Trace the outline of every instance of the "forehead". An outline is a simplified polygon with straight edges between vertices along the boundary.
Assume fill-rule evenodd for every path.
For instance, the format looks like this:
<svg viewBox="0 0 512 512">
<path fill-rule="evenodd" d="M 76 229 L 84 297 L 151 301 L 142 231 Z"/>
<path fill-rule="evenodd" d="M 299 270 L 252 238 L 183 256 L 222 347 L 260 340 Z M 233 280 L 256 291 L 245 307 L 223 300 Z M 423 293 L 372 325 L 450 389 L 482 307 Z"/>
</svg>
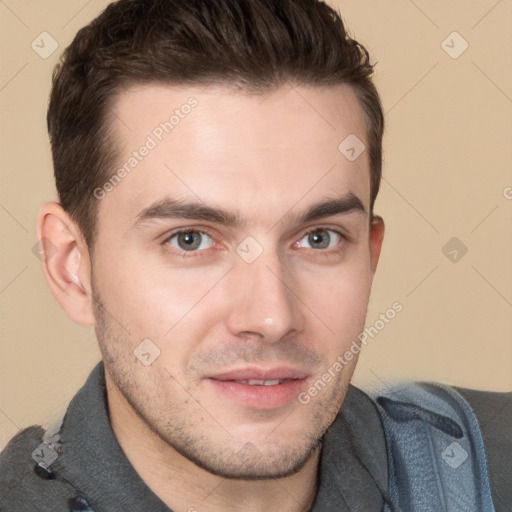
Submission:
<svg viewBox="0 0 512 512">
<path fill-rule="evenodd" d="M 296 206 L 304 207 L 321 199 L 351 193 L 359 197 L 368 210 L 369 200 L 369 162 L 366 150 L 357 159 L 347 158 L 345 140 L 359 152 L 367 144 L 364 116 L 353 90 L 347 85 L 328 87 L 304 87 L 285 85 L 270 93 L 257 95 L 232 90 L 226 87 L 188 88 L 152 84 L 135 86 L 120 93 L 112 107 L 112 135 L 120 156 L 110 175 L 108 191 L 100 206 L 100 224 L 102 214 L 132 222 L 142 209 L 164 197 L 200 201 L 245 215 L 251 214 L 261 222 L 275 223 L 275 218 Z"/>
</svg>

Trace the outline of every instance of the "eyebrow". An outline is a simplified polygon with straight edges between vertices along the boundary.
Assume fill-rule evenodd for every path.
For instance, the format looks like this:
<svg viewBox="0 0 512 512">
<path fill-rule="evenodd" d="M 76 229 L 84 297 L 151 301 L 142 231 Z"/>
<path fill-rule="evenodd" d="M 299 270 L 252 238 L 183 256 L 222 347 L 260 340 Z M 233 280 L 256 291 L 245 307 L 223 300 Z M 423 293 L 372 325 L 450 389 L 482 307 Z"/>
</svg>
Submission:
<svg viewBox="0 0 512 512">
<path fill-rule="evenodd" d="M 366 210 L 360 198 L 351 192 L 349 192 L 344 196 L 332 199 L 328 199 L 313 205 L 299 217 L 298 222 L 300 224 L 306 223 L 315 220 L 326 217 L 355 212 L 358 212 L 366 215 Z"/>
<path fill-rule="evenodd" d="M 189 201 L 185 202 L 167 197 L 154 203 L 140 212 L 137 216 L 134 227 L 146 222 L 158 219 L 175 218 L 206 221 L 231 227 L 237 226 L 242 224 L 240 217 L 220 207 L 212 207 L 198 201 Z"/>
<path fill-rule="evenodd" d="M 244 223 L 239 214 L 228 211 L 221 207 L 207 205 L 197 201 L 183 201 L 171 198 L 165 197 L 139 212 L 133 227 L 136 227 L 146 222 L 161 219 L 176 218 L 194 220 L 200 220 L 230 227 L 241 227 Z M 311 206 L 299 216 L 296 222 L 302 224 L 325 217 L 356 212 L 366 214 L 366 210 L 361 200 L 354 193 L 350 192 L 341 197 L 323 200 Z"/>
</svg>

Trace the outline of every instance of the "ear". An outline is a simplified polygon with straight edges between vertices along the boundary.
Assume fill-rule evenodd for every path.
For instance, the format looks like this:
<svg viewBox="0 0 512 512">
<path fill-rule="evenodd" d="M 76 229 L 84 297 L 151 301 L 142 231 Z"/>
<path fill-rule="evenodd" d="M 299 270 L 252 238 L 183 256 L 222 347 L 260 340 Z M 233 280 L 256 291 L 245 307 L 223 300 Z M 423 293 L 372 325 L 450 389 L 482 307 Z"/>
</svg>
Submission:
<svg viewBox="0 0 512 512">
<path fill-rule="evenodd" d="M 372 281 L 375 274 L 380 255 L 382 245 L 384 237 L 385 227 L 382 217 L 378 216 L 373 216 L 370 225 L 369 241 L 370 257 L 370 271 Z"/>
<path fill-rule="evenodd" d="M 45 277 L 49 287 L 55 297 L 68 316 L 75 322 L 84 326 L 91 326 L 95 325 L 93 302 L 91 294 L 91 268 L 88 247 L 77 225 L 58 203 L 51 202 L 44 205 L 38 213 L 37 226 L 38 249 Z"/>
</svg>

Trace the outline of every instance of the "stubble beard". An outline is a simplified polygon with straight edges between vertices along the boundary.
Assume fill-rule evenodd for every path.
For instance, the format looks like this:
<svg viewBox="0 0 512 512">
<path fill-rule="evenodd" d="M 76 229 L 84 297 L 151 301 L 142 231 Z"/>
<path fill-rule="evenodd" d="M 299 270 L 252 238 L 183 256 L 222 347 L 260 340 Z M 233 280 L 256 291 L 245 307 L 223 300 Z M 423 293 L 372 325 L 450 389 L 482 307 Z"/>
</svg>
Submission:
<svg viewBox="0 0 512 512">
<path fill-rule="evenodd" d="M 206 406 L 203 410 L 204 416 L 211 424 L 204 420 L 202 430 L 187 413 L 193 407 L 200 407 L 192 397 L 170 403 L 169 396 L 161 391 L 166 385 L 169 377 L 155 368 L 145 368 L 151 371 L 143 382 L 138 382 L 133 366 L 132 356 L 133 343 L 126 333 L 109 314 L 93 285 L 96 326 L 95 330 L 106 371 L 115 387 L 126 403 L 152 433 L 168 447 L 206 471 L 227 479 L 250 480 L 263 480 L 287 477 L 301 470 L 311 457 L 319 455 L 324 435 L 338 413 L 346 393 L 350 379 L 340 380 L 335 390 L 317 397 L 313 403 L 301 407 L 315 407 L 307 431 L 301 432 L 301 439 L 290 440 L 286 434 L 259 448 L 249 441 L 227 443 L 223 440 L 212 438 L 211 433 L 215 429 L 223 438 L 227 436 L 225 429 L 219 422 L 214 421 Z M 293 413 L 282 424 L 294 417 Z"/>
</svg>

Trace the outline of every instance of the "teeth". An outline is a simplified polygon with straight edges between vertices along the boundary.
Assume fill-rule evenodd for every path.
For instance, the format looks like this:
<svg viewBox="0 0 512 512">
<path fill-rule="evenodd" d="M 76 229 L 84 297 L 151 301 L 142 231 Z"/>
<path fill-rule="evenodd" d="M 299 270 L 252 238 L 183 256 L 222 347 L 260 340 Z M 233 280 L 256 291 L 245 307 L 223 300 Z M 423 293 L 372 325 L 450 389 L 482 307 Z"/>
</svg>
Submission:
<svg viewBox="0 0 512 512">
<path fill-rule="evenodd" d="M 244 384 L 260 386 L 264 385 L 265 386 L 271 386 L 280 384 L 280 380 L 278 379 L 273 380 L 269 380 L 249 379 L 251 380 L 242 381 L 238 381 Z"/>
<path fill-rule="evenodd" d="M 251 379 L 245 382 L 246 383 L 250 385 L 264 385 L 266 381 L 262 380 L 255 379 Z"/>
</svg>

